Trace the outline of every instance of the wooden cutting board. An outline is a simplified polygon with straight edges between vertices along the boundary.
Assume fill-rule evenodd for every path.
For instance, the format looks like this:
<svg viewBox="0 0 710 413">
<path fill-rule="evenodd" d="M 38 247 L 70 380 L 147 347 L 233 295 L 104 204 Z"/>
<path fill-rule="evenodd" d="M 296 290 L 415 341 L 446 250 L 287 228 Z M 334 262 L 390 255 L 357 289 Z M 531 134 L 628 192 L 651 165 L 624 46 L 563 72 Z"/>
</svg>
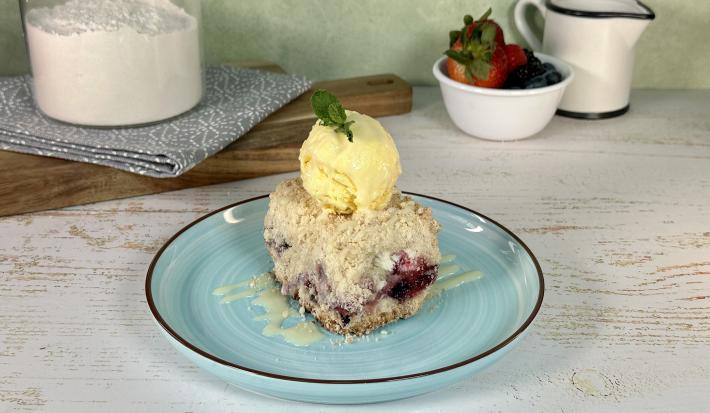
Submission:
<svg viewBox="0 0 710 413">
<path fill-rule="evenodd" d="M 53 158 L 0 151 L 0 216 L 30 212 L 206 185 L 298 170 L 298 151 L 315 120 L 310 107 L 310 91 L 300 97 L 270 116 L 228 147 L 177 178 L 155 178 L 138 175 L 108 167 Z M 411 110 L 412 97 L 411 86 L 396 75 L 386 74 L 319 82 L 312 89 L 325 88 L 338 96 L 345 107 L 375 117 L 405 113 Z M 243 62 L 238 66 L 283 72 L 279 66 L 265 62 Z"/>
</svg>

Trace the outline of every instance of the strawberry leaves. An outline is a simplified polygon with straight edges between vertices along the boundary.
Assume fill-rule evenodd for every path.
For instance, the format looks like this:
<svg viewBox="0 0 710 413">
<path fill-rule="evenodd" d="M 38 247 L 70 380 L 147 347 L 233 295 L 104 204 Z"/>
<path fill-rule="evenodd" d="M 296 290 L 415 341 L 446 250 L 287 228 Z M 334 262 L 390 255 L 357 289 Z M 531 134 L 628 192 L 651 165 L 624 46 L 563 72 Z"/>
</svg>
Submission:
<svg viewBox="0 0 710 413">
<path fill-rule="evenodd" d="M 496 27 L 490 24 L 484 23 L 480 25 L 481 29 L 481 34 L 480 39 L 482 43 L 489 44 L 494 44 L 495 40 L 496 32 Z"/>
<path fill-rule="evenodd" d="M 466 76 L 469 78 L 475 77 L 477 79 L 484 80 L 488 80 L 489 75 L 492 67 L 491 64 L 481 60 L 476 60 L 466 69 Z"/>
<path fill-rule="evenodd" d="M 479 19 L 473 20 L 472 15 L 465 15 L 463 19 L 465 25 L 462 29 L 449 32 L 449 39 L 450 49 L 444 52 L 445 55 L 466 67 L 464 73 L 467 80 L 472 81 L 475 79 L 483 80 L 487 80 L 492 67 L 491 62 L 493 54 L 497 46 L 496 40 L 497 32 L 497 26 L 491 23 L 487 20 L 493 10 L 489 8 Z"/>
<path fill-rule="evenodd" d="M 326 90 L 320 89 L 315 91 L 311 97 L 311 104 L 313 112 L 320 120 L 320 124 L 324 126 L 334 126 L 336 132 L 344 134 L 348 138 L 349 142 L 353 142 L 353 134 L 350 127 L 355 121 L 347 121 L 347 116 L 344 109 L 336 96 Z"/>
<path fill-rule="evenodd" d="M 474 61 L 471 57 L 464 53 L 450 49 L 446 51 L 445 50 L 444 54 L 449 57 L 458 62 L 464 65 L 469 65 Z"/>
<path fill-rule="evenodd" d="M 449 37 L 450 41 L 449 46 L 452 47 L 457 40 L 461 37 L 461 33 L 463 33 L 459 30 L 454 30 L 456 31 L 450 31 L 449 33 Z"/>
<path fill-rule="evenodd" d="M 476 20 L 479 22 L 480 22 L 484 21 L 488 19 L 492 13 L 492 8 L 489 7 L 485 13 Z M 464 15 L 464 22 L 466 22 L 466 18 L 469 17 L 470 17 L 470 15 L 466 15 L 465 17 Z"/>
</svg>

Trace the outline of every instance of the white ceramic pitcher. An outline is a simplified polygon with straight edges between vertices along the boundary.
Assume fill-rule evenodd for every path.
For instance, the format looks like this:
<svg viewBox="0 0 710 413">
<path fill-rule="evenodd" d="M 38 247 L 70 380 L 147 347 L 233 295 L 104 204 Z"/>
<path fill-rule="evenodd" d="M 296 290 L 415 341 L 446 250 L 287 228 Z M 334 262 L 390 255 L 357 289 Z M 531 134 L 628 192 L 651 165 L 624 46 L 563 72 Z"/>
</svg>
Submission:
<svg viewBox="0 0 710 413">
<path fill-rule="evenodd" d="M 655 18 L 654 12 L 640 1 L 632 0 L 519 0 L 514 9 L 515 23 L 519 31 L 532 49 L 557 57 L 571 64 L 575 72 L 575 79 L 568 87 L 558 107 L 558 114 L 578 118 L 595 119 L 608 118 L 624 114 L 629 109 L 629 98 L 636 42 L 650 21 Z M 542 42 L 534 35 L 525 18 L 525 8 L 531 5 L 536 7 L 544 17 L 545 22 Z"/>
</svg>

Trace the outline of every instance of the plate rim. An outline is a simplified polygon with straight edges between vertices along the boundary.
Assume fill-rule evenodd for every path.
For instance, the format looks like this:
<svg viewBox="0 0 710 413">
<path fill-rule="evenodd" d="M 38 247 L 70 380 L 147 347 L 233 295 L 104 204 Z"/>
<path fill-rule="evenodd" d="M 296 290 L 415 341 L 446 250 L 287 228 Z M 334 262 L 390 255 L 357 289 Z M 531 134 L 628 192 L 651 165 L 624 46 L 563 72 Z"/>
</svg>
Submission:
<svg viewBox="0 0 710 413">
<path fill-rule="evenodd" d="M 148 268 L 144 289 L 148 306 L 153 317 L 160 327 L 179 343 L 191 351 L 221 365 L 268 378 L 293 382 L 321 384 L 366 384 L 399 381 L 431 376 L 459 368 L 489 356 L 508 346 L 530 326 L 540 311 L 544 297 L 545 285 L 542 269 L 537 259 L 528 246 L 514 233 L 498 222 L 472 209 L 437 197 L 402 190 L 403 194 L 420 197 L 448 204 L 479 216 L 496 225 L 520 244 L 531 258 L 535 266 L 540 286 L 535 306 L 530 314 L 519 328 L 508 337 L 488 350 L 461 361 L 431 370 L 403 375 L 368 379 L 324 379 L 305 377 L 297 377 L 273 373 L 244 366 L 222 359 L 197 347 L 174 331 L 162 317 L 156 307 L 152 297 L 152 282 L 155 266 L 165 250 L 181 235 L 189 229 L 204 220 L 227 209 L 269 197 L 269 194 L 260 195 L 230 204 L 203 215 L 183 227 L 167 240 L 155 254 Z"/>
</svg>

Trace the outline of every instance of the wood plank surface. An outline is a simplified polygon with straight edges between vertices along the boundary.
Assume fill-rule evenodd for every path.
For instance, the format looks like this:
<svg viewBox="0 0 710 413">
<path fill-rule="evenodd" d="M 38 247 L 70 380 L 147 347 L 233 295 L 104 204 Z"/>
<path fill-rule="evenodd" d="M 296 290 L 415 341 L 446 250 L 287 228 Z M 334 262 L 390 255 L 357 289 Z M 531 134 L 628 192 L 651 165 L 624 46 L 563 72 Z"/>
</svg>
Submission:
<svg viewBox="0 0 710 413">
<path fill-rule="evenodd" d="M 306 93 L 270 116 L 234 143 L 177 178 L 154 178 L 134 174 L 109 167 L 4 151 L 0 151 L 0 216 L 55 208 L 218 183 L 298 170 L 298 150 L 315 120 L 310 107 L 310 91 Z M 411 86 L 396 75 L 384 74 L 354 78 L 317 82 L 312 89 L 325 88 L 336 94 L 347 108 L 377 117 L 405 113 L 411 110 Z M 248 62 L 239 65 L 275 71 L 281 70 L 278 66 L 261 62 Z"/>
<path fill-rule="evenodd" d="M 452 201 L 484 213 L 517 233 L 539 258 L 546 280 L 545 301 L 530 330 L 509 353 L 486 371 L 435 393 L 390 403 L 347 407 L 296 403 L 260 396 L 229 385 L 194 366 L 165 340 L 148 311 L 143 290 L 147 266 L 160 245 L 183 226 L 215 208 L 272 191 L 276 184 L 291 174 L 264 177 L 128 199 L 0 218 L 0 412 L 201 412 L 275 412 L 306 413 L 326 411 L 365 413 L 442 412 L 707 412 L 707 391 L 710 381 L 710 91 L 633 90 L 631 111 L 622 117 L 601 121 L 582 121 L 558 117 L 537 137 L 517 142 L 489 142 L 468 137 L 452 126 L 436 88 L 416 88 L 412 114 L 381 119 L 398 144 L 403 170 L 398 187 Z"/>
</svg>

